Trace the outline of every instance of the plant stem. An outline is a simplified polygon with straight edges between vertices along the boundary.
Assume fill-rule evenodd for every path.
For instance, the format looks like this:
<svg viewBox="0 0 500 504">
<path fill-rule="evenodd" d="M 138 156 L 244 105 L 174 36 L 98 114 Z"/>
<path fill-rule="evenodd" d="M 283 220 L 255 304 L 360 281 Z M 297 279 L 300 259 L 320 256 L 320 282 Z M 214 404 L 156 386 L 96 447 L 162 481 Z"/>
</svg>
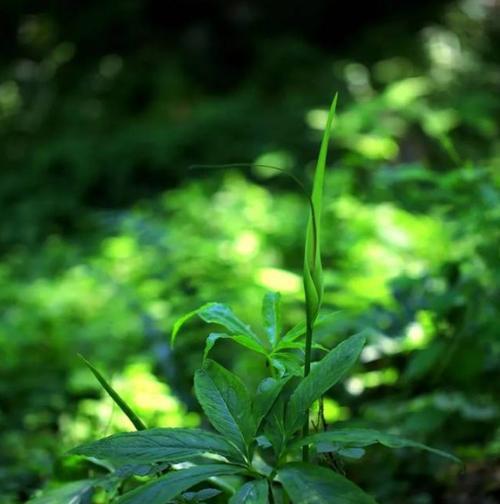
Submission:
<svg viewBox="0 0 500 504">
<path fill-rule="evenodd" d="M 306 330 L 305 351 L 304 374 L 304 378 L 309 374 L 311 365 L 312 338 L 313 332 L 313 324 L 307 311 L 306 316 Z M 306 420 L 303 427 L 303 437 L 309 436 L 309 409 L 306 415 Z M 304 444 L 302 456 L 303 462 L 309 462 L 309 447 Z"/>
</svg>

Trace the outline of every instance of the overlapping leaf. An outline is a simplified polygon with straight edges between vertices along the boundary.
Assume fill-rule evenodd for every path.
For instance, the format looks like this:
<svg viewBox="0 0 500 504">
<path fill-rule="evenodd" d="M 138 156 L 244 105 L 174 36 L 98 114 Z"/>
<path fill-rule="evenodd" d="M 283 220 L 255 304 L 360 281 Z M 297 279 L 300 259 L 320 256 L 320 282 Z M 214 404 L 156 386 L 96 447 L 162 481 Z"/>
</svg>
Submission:
<svg viewBox="0 0 500 504">
<path fill-rule="evenodd" d="M 356 485 L 352 482 L 340 474 L 326 468 L 305 463 L 293 463 L 283 466 L 278 472 L 279 479 L 282 483 L 293 504 L 376 504 L 376 501 Z"/>
<path fill-rule="evenodd" d="M 222 456 L 233 461 L 242 461 L 241 456 L 235 448 L 220 435 L 199 429 L 173 428 L 158 428 L 141 431 L 117 434 L 92 442 L 82 445 L 72 450 L 70 453 L 108 460 L 116 465 L 126 464 L 132 461 L 136 464 L 150 464 L 160 462 L 181 462 L 208 452 Z"/>
<path fill-rule="evenodd" d="M 247 389 L 238 377 L 223 367 L 211 360 L 207 360 L 204 367 L 195 373 L 195 390 L 196 396 L 211 424 L 222 434 L 236 445 L 245 454 L 255 431 L 255 425 L 251 410 L 251 400 Z"/>
<path fill-rule="evenodd" d="M 177 471 L 171 472 L 136 489 L 127 493 L 117 500 L 118 504 L 164 504 L 179 495 L 186 490 L 212 477 L 242 473 L 243 468 L 226 464 L 209 464 L 211 465 L 195 466 Z"/>
<path fill-rule="evenodd" d="M 287 431 L 290 435 L 300 428 L 305 420 L 308 410 L 314 402 L 318 399 L 340 380 L 344 377 L 357 360 L 365 343 L 365 338 L 363 334 L 359 334 L 351 337 L 339 344 L 312 368 L 310 374 L 303 379 L 290 398 L 287 411 Z"/>
<path fill-rule="evenodd" d="M 322 443 L 335 443 L 347 447 L 355 447 L 360 448 L 372 445 L 377 443 L 390 448 L 405 448 L 405 447 L 422 449 L 454 461 L 460 463 L 458 458 L 448 453 L 408 439 L 403 438 L 390 434 L 381 432 L 371 429 L 347 428 L 343 428 L 314 434 L 295 442 L 293 447 L 297 447 L 310 444 L 315 445 Z"/>
</svg>

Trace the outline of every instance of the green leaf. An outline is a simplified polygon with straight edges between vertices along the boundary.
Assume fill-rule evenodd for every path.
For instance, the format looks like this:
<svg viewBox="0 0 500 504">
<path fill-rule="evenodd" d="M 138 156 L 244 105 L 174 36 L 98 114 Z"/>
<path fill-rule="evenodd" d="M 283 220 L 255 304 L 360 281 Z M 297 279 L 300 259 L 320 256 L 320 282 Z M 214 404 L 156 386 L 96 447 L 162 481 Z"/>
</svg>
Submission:
<svg viewBox="0 0 500 504">
<path fill-rule="evenodd" d="M 125 401 L 112 387 L 106 380 L 100 372 L 88 361 L 84 357 L 80 355 L 80 357 L 85 363 L 89 368 L 101 385 L 126 416 L 127 416 L 137 430 L 143 430 L 147 429 L 145 424 Z"/>
<path fill-rule="evenodd" d="M 204 502 L 217 496 L 221 494 L 221 490 L 216 489 L 212 488 L 208 488 L 193 492 L 189 492 L 183 493 L 181 497 L 184 501 L 191 502 L 199 503 L 200 502 Z"/>
<path fill-rule="evenodd" d="M 244 484 L 234 496 L 230 497 L 229 504 L 268 504 L 268 496 L 269 490 L 267 481 L 263 479 L 251 481 Z"/>
<path fill-rule="evenodd" d="M 222 456 L 232 461 L 242 461 L 241 456 L 235 448 L 220 435 L 199 429 L 169 428 L 156 428 L 142 431 L 116 434 L 96 441 L 85 444 L 73 449 L 70 453 L 108 460 L 116 465 L 126 464 L 132 461 L 136 464 L 150 464 L 160 462 L 181 462 L 208 452 Z"/>
<path fill-rule="evenodd" d="M 204 367 L 196 372 L 194 381 L 196 396 L 211 424 L 222 434 L 236 445 L 243 453 L 247 453 L 247 448 L 252 439 L 255 430 L 255 426 L 251 412 L 251 400 L 247 389 L 238 377 L 212 360 L 207 360 Z"/>
<path fill-rule="evenodd" d="M 304 286 L 308 319 L 312 321 L 316 318 L 321 304 L 323 292 L 323 278 L 321 260 L 320 241 L 321 216 L 325 168 L 332 126 L 335 114 L 337 99 L 336 94 L 330 108 L 317 162 L 316 167 L 311 202 L 312 206 L 306 233 L 305 255 L 304 260 Z"/>
<path fill-rule="evenodd" d="M 293 447 L 299 447 L 308 444 L 317 445 L 321 443 L 337 443 L 345 447 L 352 448 L 360 448 L 372 445 L 377 443 L 390 448 L 418 448 L 449 459 L 459 463 L 462 462 L 456 457 L 443 451 L 429 447 L 424 444 L 390 434 L 384 433 L 371 429 L 346 428 L 325 432 L 317 433 L 302 439 L 293 444 Z"/>
<path fill-rule="evenodd" d="M 301 381 L 291 396 L 288 406 L 287 413 L 287 432 L 291 435 L 302 426 L 306 418 L 308 410 L 314 402 L 318 399 L 340 380 L 344 377 L 357 360 L 365 343 L 365 336 L 360 333 L 349 338 L 338 345 L 333 349 L 321 360 L 312 367 L 310 374 Z"/>
<path fill-rule="evenodd" d="M 279 342 L 277 346 L 276 350 L 280 350 L 282 347 L 286 347 L 289 343 L 293 343 L 306 333 L 306 321 L 302 321 L 288 331 Z M 328 314 L 322 314 L 317 317 L 314 323 L 314 327 L 315 329 L 326 326 L 331 323 L 338 319 L 339 319 L 340 313 L 339 311 Z"/>
<path fill-rule="evenodd" d="M 278 476 L 287 493 L 294 504 L 376 504 L 375 500 L 352 482 L 343 476 L 326 468 L 320 466 L 304 463 L 290 463 L 278 470 Z"/>
<path fill-rule="evenodd" d="M 294 376 L 303 377 L 303 357 L 295 354 L 282 352 L 274 352 L 270 357 L 271 364 L 278 372 L 279 377 Z"/>
<path fill-rule="evenodd" d="M 254 399 L 252 408 L 256 427 L 257 432 L 261 423 L 272 407 L 285 384 L 289 381 L 290 377 L 282 379 L 266 378 L 259 385 Z"/>
<path fill-rule="evenodd" d="M 58 488 L 46 491 L 40 496 L 29 500 L 28 504 L 82 504 L 90 502 L 90 498 L 93 490 L 97 482 L 96 480 L 81 480 L 65 484 Z"/>
<path fill-rule="evenodd" d="M 211 465 L 195 466 L 177 471 L 171 472 L 132 491 L 127 493 L 117 500 L 118 504 L 164 504 L 193 486 L 213 477 L 217 476 L 237 474 L 244 471 L 241 467 L 233 466 L 226 464 L 209 464 Z"/>
<path fill-rule="evenodd" d="M 177 335 L 182 326 L 190 319 L 196 315 L 206 322 L 220 325 L 226 328 L 230 334 L 235 334 L 244 335 L 260 343 L 260 341 L 256 334 L 252 331 L 250 327 L 237 318 L 228 306 L 220 303 L 208 303 L 201 307 L 184 315 L 174 323 L 171 339 L 171 344 L 173 347 Z"/>
<path fill-rule="evenodd" d="M 280 338 L 282 330 L 281 316 L 280 301 L 281 297 L 279 293 L 275 292 L 269 292 L 264 296 L 262 308 L 262 314 L 264 322 L 265 333 L 268 341 L 269 341 L 271 348 L 274 348 L 278 342 Z"/>
<path fill-rule="evenodd" d="M 265 437 L 271 444 L 277 458 L 280 458 L 285 449 L 287 440 L 287 435 L 285 427 L 285 406 L 288 399 L 282 392 L 277 398 L 266 417 L 264 423 L 264 433 Z"/>
<path fill-rule="evenodd" d="M 204 362 L 208 356 L 208 354 L 215 344 L 219 339 L 230 339 L 234 341 L 242 346 L 261 354 L 267 356 L 268 354 L 265 348 L 260 341 L 258 342 L 254 339 L 246 335 L 230 335 L 223 333 L 211 333 L 207 338 L 205 343 L 205 347 L 203 357 Z"/>
</svg>

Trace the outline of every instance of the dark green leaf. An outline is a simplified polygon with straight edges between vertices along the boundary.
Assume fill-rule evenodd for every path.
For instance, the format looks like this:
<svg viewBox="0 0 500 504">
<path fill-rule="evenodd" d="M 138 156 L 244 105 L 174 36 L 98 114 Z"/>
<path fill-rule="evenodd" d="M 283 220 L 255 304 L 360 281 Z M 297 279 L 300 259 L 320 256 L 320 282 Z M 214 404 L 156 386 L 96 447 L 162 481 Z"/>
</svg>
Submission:
<svg viewBox="0 0 500 504">
<path fill-rule="evenodd" d="M 84 357 L 80 355 L 82 359 L 89 368 L 101 385 L 126 416 L 127 416 L 137 430 L 143 430 L 147 428 L 143 422 L 138 416 L 132 409 L 121 397 L 112 387 L 106 380 L 100 372 L 88 361 Z"/>
<path fill-rule="evenodd" d="M 268 504 L 268 496 L 269 490 L 267 481 L 263 479 L 251 481 L 244 484 L 235 495 L 233 495 L 229 501 L 229 504 Z"/>
<path fill-rule="evenodd" d="M 358 334 L 349 338 L 338 345 L 332 350 L 320 361 L 316 365 L 312 367 L 310 374 L 302 380 L 290 398 L 287 413 L 287 430 L 288 434 L 292 434 L 301 427 L 305 420 L 307 412 L 311 405 L 332 387 L 336 383 L 344 377 L 358 358 L 365 343 L 365 338 L 362 334 Z"/>
<path fill-rule="evenodd" d="M 253 403 L 253 413 L 255 420 L 256 430 L 258 430 L 261 423 L 272 407 L 282 389 L 288 381 L 290 377 L 282 379 L 266 378 L 259 385 Z"/>
<path fill-rule="evenodd" d="M 319 443 L 337 443 L 348 448 L 357 447 L 364 447 L 379 443 L 390 448 L 402 448 L 406 447 L 422 449 L 454 461 L 460 463 L 459 459 L 452 455 L 443 451 L 426 446 L 426 445 L 390 434 L 384 433 L 370 429 L 345 428 L 324 432 L 314 434 L 296 442 L 293 446 L 297 447 L 309 444 L 316 445 Z"/>
<path fill-rule="evenodd" d="M 251 411 L 251 403 L 249 393 L 245 386 L 237 376 L 213 361 L 207 360 L 204 368 L 197 371 L 195 375 L 195 390 L 196 396 L 213 427 L 235 444 L 243 453 L 247 453 L 247 447 L 251 440 L 255 431 L 255 425 Z"/>
<path fill-rule="evenodd" d="M 164 504 L 191 487 L 212 477 L 226 475 L 237 474 L 243 471 L 242 467 L 233 466 L 226 464 L 209 464 L 211 465 L 195 466 L 177 471 L 171 472 L 136 489 L 126 494 L 117 500 L 118 504 Z"/>
<path fill-rule="evenodd" d="M 270 442 L 278 459 L 284 451 L 287 439 L 285 425 L 285 406 L 288 399 L 284 394 L 280 394 L 266 417 L 264 424 L 264 430 L 265 438 Z"/>
<path fill-rule="evenodd" d="M 70 453 L 108 460 L 116 465 L 128 463 L 132 461 L 136 464 L 150 464 L 160 462 L 181 462 L 208 452 L 222 456 L 234 461 L 242 461 L 241 456 L 236 449 L 221 436 L 199 429 L 156 428 L 142 431 L 116 434 L 97 441 L 85 444 L 73 449 Z"/>
<path fill-rule="evenodd" d="M 341 475 L 326 468 L 314 465 L 303 463 L 294 463 L 286 465 L 278 471 L 278 476 L 291 500 L 295 504 L 375 504 L 376 501 L 352 482 Z"/>
<path fill-rule="evenodd" d="M 193 311 L 186 314 L 176 321 L 173 327 L 171 338 L 171 344 L 174 345 L 177 334 L 186 321 L 197 315 L 205 322 L 221 325 L 227 329 L 229 333 L 235 335 L 237 334 L 246 336 L 261 344 L 259 339 L 249 326 L 236 317 L 230 308 L 226 305 L 219 303 L 209 303 Z"/>
<path fill-rule="evenodd" d="M 196 502 L 194 503 L 204 502 L 217 496 L 221 494 L 221 490 L 216 489 L 212 488 L 207 488 L 194 492 L 187 492 L 182 494 L 183 499 L 188 502 Z"/>
<path fill-rule="evenodd" d="M 270 344 L 271 348 L 275 347 L 280 338 L 282 329 L 280 303 L 280 294 L 276 292 L 268 292 L 264 297 L 263 301 L 262 312 L 266 337 Z"/>
</svg>

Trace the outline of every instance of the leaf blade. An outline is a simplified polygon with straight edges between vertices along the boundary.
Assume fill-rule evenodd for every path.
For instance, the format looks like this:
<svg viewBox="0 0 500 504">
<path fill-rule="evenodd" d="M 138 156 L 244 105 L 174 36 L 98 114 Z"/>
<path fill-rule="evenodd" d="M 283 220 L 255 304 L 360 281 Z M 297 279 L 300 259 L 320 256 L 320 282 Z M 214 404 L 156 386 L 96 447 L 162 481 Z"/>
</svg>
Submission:
<svg viewBox="0 0 500 504">
<path fill-rule="evenodd" d="M 255 428 L 251 411 L 249 393 L 242 381 L 235 375 L 223 367 L 208 358 L 204 367 L 196 372 L 194 381 L 195 385 L 195 394 L 207 417 L 215 429 L 232 441 L 243 453 L 247 453 L 247 447 L 253 435 Z"/>
<path fill-rule="evenodd" d="M 311 405 L 347 374 L 349 370 L 358 358 L 365 343 L 365 336 L 362 334 L 357 334 L 343 341 L 333 349 L 320 361 L 311 370 L 310 374 L 303 379 L 292 394 L 289 403 L 287 413 L 287 431 L 290 436 L 292 434 L 301 427 L 307 415 L 307 411 Z"/>
<path fill-rule="evenodd" d="M 275 347 L 280 339 L 282 328 L 280 305 L 281 303 L 281 295 L 277 292 L 267 292 L 264 297 L 262 307 L 262 314 L 264 322 L 265 333 L 268 341 L 272 349 Z"/>
<path fill-rule="evenodd" d="M 126 402 L 113 388 L 100 372 L 100 371 L 81 355 L 79 356 L 89 368 L 103 388 L 132 423 L 138 431 L 147 429 L 145 424 Z"/>
<path fill-rule="evenodd" d="M 236 474 L 243 472 L 241 467 L 233 466 L 226 464 L 211 464 L 202 466 L 195 466 L 177 471 L 171 472 L 136 489 L 127 493 L 118 499 L 118 504 L 163 504 L 176 497 L 187 489 L 212 477 Z"/>
<path fill-rule="evenodd" d="M 157 428 L 133 432 L 116 434 L 90 443 L 86 443 L 71 450 L 69 453 L 109 460 L 113 463 L 119 465 L 134 460 L 135 463 L 148 464 L 163 462 L 175 463 L 207 453 L 211 453 L 223 456 L 232 461 L 242 461 L 238 451 L 220 435 L 199 429 L 167 428 Z"/>
<path fill-rule="evenodd" d="M 345 477 L 326 468 L 315 465 L 304 463 L 293 463 L 283 466 L 278 472 L 278 476 L 290 498 L 294 504 L 376 504 L 376 501 L 356 485 Z"/>
<path fill-rule="evenodd" d="M 269 504 L 268 495 L 269 489 L 267 481 L 262 479 L 246 482 L 238 491 L 236 494 L 231 497 L 228 504 Z"/>
<path fill-rule="evenodd" d="M 294 443 L 293 447 L 299 447 L 307 444 L 330 443 L 338 443 L 350 448 L 361 448 L 375 444 L 379 444 L 391 448 L 418 448 L 448 459 L 458 463 L 462 463 L 458 458 L 453 455 L 438 449 L 433 448 L 421 443 L 391 434 L 381 432 L 373 429 L 351 428 L 343 428 L 314 434 Z"/>
</svg>

